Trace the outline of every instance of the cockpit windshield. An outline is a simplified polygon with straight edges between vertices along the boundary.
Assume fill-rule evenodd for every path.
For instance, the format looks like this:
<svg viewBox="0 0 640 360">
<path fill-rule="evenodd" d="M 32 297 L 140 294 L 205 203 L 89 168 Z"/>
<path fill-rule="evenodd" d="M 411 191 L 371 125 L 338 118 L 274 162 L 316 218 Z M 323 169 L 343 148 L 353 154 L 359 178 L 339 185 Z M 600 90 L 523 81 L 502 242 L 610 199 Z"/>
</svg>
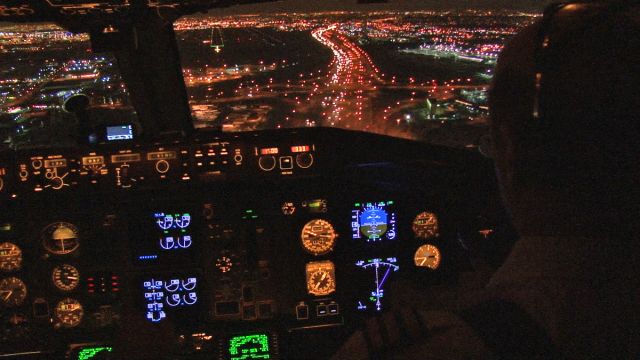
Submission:
<svg viewBox="0 0 640 360">
<path fill-rule="evenodd" d="M 411 11 L 365 6 L 354 11 L 311 11 L 296 13 L 254 12 L 266 3 L 246 9 L 239 6 L 241 14 L 221 10 L 179 18 L 174 25 L 194 128 L 212 128 L 227 132 L 306 127 L 334 127 L 375 133 L 461 148 L 474 148 L 487 130 L 487 93 L 498 54 L 507 40 L 521 28 L 536 19 L 538 12 L 465 10 L 415 10 Z M 78 119 L 62 107 L 68 98 L 82 94 L 88 97 L 91 123 L 128 126 L 137 122 L 135 109 L 113 53 L 105 52 L 93 53 L 88 34 L 74 34 L 52 24 L 4 24 L 0 25 L 0 66 L 0 135 L 5 145 L 38 144 L 74 144 Z"/>
</svg>

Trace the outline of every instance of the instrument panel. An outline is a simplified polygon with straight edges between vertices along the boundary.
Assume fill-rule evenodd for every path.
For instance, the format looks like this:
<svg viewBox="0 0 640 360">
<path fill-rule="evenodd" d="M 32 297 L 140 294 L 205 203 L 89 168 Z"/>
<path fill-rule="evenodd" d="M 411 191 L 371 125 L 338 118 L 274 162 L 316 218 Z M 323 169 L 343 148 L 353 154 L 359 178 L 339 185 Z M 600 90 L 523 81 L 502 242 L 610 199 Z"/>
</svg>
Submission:
<svg viewBox="0 0 640 360">
<path fill-rule="evenodd" d="M 311 332 L 328 331 L 338 338 L 363 319 L 391 309 L 399 295 L 393 284 L 408 277 L 429 284 L 452 281 L 459 269 L 462 250 L 451 207 L 436 194 L 415 192 L 413 188 L 389 188 L 352 172 L 369 171 L 364 160 L 347 156 L 336 159 L 326 150 L 336 134 L 310 136 L 313 132 L 296 132 L 264 140 L 258 133 L 159 145 L 131 145 L 87 150 L 32 150 L 3 155 L 5 172 L 0 223 L 0 337 L 8 352 L 36 351 L 51 359 L 57 353 L 72 358 L 118 351 L 118 332 L 135 318 L 141 326 L 161 327 L 170 323 L 177 333 L 173 358 L 239 359 L 266 358 L 313 358 L 332 348 L 297 347 Z M 345 176 L 336 168 L 349 169 Z"/>
</svg>

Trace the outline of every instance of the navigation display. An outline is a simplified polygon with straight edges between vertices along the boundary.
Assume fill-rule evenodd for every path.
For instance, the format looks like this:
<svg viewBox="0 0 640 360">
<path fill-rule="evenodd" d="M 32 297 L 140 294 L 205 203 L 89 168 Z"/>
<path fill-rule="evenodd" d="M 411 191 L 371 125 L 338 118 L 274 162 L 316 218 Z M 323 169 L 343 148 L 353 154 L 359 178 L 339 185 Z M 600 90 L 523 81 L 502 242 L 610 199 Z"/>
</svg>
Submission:
<svg viewBox="0 0 640 360">
<path fill-rule="evenodd" d="M 367 288 L 366 292 L 359 296 L 357 300 L 357 310 L 362 311 L 374 311 L 379 312 L 384 309 L 385 299 L 385 286 L 394 273 L 399 271 L 398 261 L 396 257 L 390 257 L 386 258 L 375 258 L 357 261 L 355 264 L 357 268 L 361 270 L 363 277 L 368 284 L 370 284 Z"/>
<path fill-rule="evenodd" d="M 378 202 L 358 202 L 354 204 L 351 217 L 352 239 L 364 239 L 368 242 L 373 242 L 385 240 L 391 240 L 395 239 L 397 235 L 396 224 L 396 214 L 394 210 L 394 201 L 382 201 Z"/>
</svg>

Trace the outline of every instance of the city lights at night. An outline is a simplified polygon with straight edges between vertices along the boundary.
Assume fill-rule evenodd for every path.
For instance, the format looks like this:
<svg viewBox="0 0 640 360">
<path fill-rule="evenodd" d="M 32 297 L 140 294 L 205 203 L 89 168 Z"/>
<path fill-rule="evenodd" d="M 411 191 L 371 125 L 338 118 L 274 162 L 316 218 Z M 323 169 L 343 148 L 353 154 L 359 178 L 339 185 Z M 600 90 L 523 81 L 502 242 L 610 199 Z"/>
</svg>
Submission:
<svg viewBox="0 0 640 360">
<path fill-rule="evenodd" d="M 305 14 L 286 14 L 188 17 L 178 20 L 174 26 L 182 60 L 183 74 L 196 127 L 211 127 L 229 131 L 240 131 L 277 128 L 328 126 L 359 130 L 462 147 L 473 147 L 486 126 L 486 93 L 497 57 L 505 42 L 522 26 L 533 21 L 537 14 L 467 10 L 459 12 L 422 11 L 418 12 L 325 12 Z M 3 137 L 14 141 L 31 141 L 51 125 L 53 113 L 60 113 L 64 98 L 77 93 L 87 94 L 91 100 L 91 108 L 117 110 L 118 115 L 134 119 L 136 115 L 113 53 L 92 53 L 89 38 L 86 34 L 74 34 L 52 25 L 24 25 L 8 24 L 0 28 L 0 58 L 11 65 L 0 70 L 0 105 Z"/>
</svg>

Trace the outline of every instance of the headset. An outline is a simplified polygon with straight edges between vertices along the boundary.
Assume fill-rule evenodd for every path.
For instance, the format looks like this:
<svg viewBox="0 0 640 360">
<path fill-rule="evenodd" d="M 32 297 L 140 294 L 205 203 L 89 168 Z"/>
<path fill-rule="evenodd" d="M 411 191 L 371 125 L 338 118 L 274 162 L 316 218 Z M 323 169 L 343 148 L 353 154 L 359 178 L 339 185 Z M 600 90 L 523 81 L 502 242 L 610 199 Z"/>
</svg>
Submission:
<svg viewBox="0 0 640 360">
<path fill-rule="evenodd" d="M 635 6 L 640 5 L 640 1 L 636 0 L 600 1 L 583 1 L 558 2 L 550 4 L 544 11 L 543 15 L 537 35 L 536 47 L 534 51 L 534 92 L 533 107 L 531 112 L 532 126 L 535 128 L 542 128 L 549 125 L 545 120 L 544 110 L 541 106 L 541 100 L 543 97 L 543 84 L 547 69 L 549 65 L 549 50 L 550 46 L 553 42 L 551 31 L 554 21 L 558 16 L 577 15 L 581 12 L 592 14 L 589 20 L 590 23 L 624 12 Z"/>
</svg>

